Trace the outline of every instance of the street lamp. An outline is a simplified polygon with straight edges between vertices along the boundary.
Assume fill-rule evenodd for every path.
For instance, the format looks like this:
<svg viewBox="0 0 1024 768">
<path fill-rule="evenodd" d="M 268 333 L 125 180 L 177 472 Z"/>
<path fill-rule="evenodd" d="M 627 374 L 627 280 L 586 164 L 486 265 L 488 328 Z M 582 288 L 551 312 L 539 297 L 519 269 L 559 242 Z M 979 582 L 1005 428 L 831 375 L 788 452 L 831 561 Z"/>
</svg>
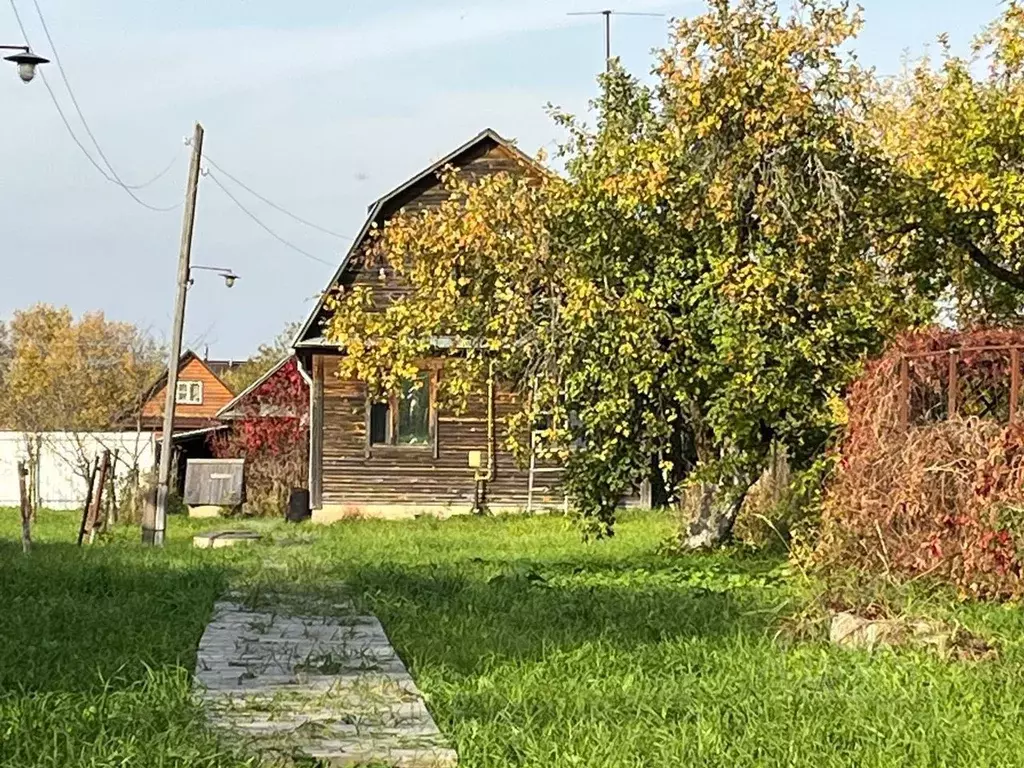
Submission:
<svg viewBox="0 0 1024 768">
<path fill-rule="evenodd" d="M 177 394 L 178 368 L 181 351 L 186 299 L 188 291 L 194 282 L 192 270 L 210 271 L 223 278 L 227 288 L 231 288 L 239 277 L 232 269 L 188 264 L 187 260 L 178 266 L 185 270 L 179 273 L 171 353 L 168 365 L 164 417 L 156 503 L 154 520 L 143 520 L 143 543 L 151 545 L 162 545 L 166 526 L 167 497 L 169 493 L 170 470 L 173 447 L 173 425 Z"/>
<path fill-rule="evenodd" d="M 26 83 L 30 82 L 35 76 L 36 67 L 40 64 L 44 64 L 49 62 L 49 60 L 32 52 L 28 46 L 20 45 L 0 45 L 0 49 L 5 50 L 14 50 L 19 52 L 5 57 L 5 61 L 10 61 L 18 66 L 18 72 L 22 81 Z"/>
<path fill-rule="evenodd" d="M 231 288 L 240 277 L 229 268 L 205 266 L 191 265 L 190 270 L 204 270 L 213 272 L 221 277 L 225 280 L 226 287 Z M 191 285 L 194 281 L 190 276 L 188 283 Z"/>
</svg>

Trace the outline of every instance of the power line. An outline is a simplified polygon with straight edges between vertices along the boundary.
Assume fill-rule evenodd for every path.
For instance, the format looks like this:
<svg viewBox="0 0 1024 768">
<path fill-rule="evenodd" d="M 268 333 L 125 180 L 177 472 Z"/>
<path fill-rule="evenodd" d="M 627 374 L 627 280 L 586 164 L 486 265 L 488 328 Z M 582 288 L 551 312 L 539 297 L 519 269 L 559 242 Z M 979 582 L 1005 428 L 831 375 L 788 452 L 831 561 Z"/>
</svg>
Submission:
<svg viewBox="0 0 1024 768">
<path fill-rule="evenodd" d="M 333 267 L 337 265 L 327 261 L 306 251 L 290 242 L 278 234 L 263 222 L 228 190 L 213 173 L 207 171 L 206 175 L 216 186 L 220 188 L 235 205 L 261 228 L 279 242 L 303 256 L 319 263 Z"/>
<path fill-rule="evenodd" d="M 337 238 L 351 242 L 353 238 L 331 230 L 304 219 L 268 199 L 228 172 L 211 158 L 208 153 L 204 153 L 204 157 L 210 165 L 217 169 L 220 173 L 266 204 L 278 211 L 290 217 L 296 221 L 314 229 Z"/>
<path fill-rule="evenodd" d="M 151 205 L 138 197 L 132 190 L 148 186 L 164 176 L 173 166 L 173 159 L 166 169 L 145 184 L 132 187 L 126 184 L 119 178 L 97 143 L 78 105 L 60 62 L 56 49 L 50 36 L 37 1 L 34 0 L 35 5 L 59 70 L 80 118 L 101 157 L 110 169 L 110 174 L 93 158 L 91 153 L 77 136 L 61 106 L 44 72 L 40 71 L 40 76 L 64 126 L 74 142 L 89 161 L 106 180 L 118 185 L 139 204 L 148 209 L 159 212 L 174 211 L 180 204 L 165 208 Z M 11 7 L 26 45 L 31 46 L 28 34 L 15 1 L 10 0 Z"/>
<path fill-rule="evenodd" d="M 98 165 L 86 148 L 77 137 L 72 128 L 43 72 L 40 69 L 39 74 L 47 89 L 60 117 L 70 136 L 98 171 L 110 180 L 103 168 Z M 27 33 L 14 0 L 10 0 L 10 4 L 14 13 L 16 20 L 26 44 L 31 47 Z"/>
<path fill-rule="evenodd" d="M 152 206 L 136 197 L 131 191 L 144 188 L 159 180 L 170 171 L 177 159 L 177 153 L 162 171 L 150 180 L 141 185 L 129 185 L 122 180 L 103 151 L 80 107 L 64 68 L 57 48 L 50 33 L 38 0 L 32 0 L 59 72 L 78 116 L 87 134 L 95 147 L 97 152 L 108 168 L 115 182 L 122 187 L 138 202 L 149 208 L 156 210 L 175 210 L 179 205 L 175 205 L 168 208 L 159 208 Z"/>
<path fill-rule="evenodd" d="M 150 186 L 160 180 L 170 172 L 178 163 L 180 156 L 180 152 L 176 152 L 161 171 L 147 181 L 137 185 L 119 184 L 130 190 L 139 190 Z M 180 206 L 180 204 L 176 204 L 172 209 Z M 120 183 L 116 181 L 113 183 Z"/>
</svg>

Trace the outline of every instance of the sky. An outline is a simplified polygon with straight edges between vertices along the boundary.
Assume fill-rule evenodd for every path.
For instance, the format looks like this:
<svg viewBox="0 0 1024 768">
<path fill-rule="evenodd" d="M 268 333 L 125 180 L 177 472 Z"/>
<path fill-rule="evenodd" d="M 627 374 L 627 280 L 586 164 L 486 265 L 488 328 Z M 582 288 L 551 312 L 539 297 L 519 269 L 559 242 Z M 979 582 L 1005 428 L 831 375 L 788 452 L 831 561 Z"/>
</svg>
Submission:
<svg viewBox="0 0 1024 768">
<path fill-rule="evenodd" d="M 155 208 L 179 205 L 184 196 L 189 154 L 183 142 L 197 119 L 206 129 L 205 153 L 220 167 L 268 199 L 312 223 L 350 238 L 359 231 L 369 204 L 488 126 L 529 152 L 553 147 L 561 135 L 544 109 L 548 103 L 583 114 L 604 64 L 602 18 L 565 14 L 602 8 L 596 0 L 173 0 L 37 0 L 69 82 L 101 149 L 125 184 L 142 184 L 170 167 L 156 182 L 134 193 Z M 148 211 L 98 172 L 71 139 L 40 77 L 23 85 L 11 65 L 0 63 L 0 320 L 37 302 L 68 306 L 76 313 L 100 309 L 111 319 L 131 321 L 167 341 L 170 333 L 182 211 Z M 244 358 L 290 322 L 305 319 L 350 242 L 305 226 L 269 207 L 221 175 L 217 178 L 270 230 L 327 265 L 291 250 L 258 226 L 212 182 L 213 170 L 200 181 L 192 264 L 230 268 L 242 278 L 230 290 L 213 274 L 198 271 L 188 297 L 185 344 L 216 358 Z M 898 72 L 905 57 L 925 54 L 940 33 L 948 31 L 955 50 L 963 53 L 972 36 L 999 13 L 999 0 L 862 0 L 867 24 L 855 47 L 860 60 L 886 74 Z M 650 73 L 653 49 L 666 43 L 669 19 L 701 13 L 703 1 L 615 0 L 618 11 L 664 13 L 665 17 L 622 16 L 613 20 L 613 52 L 636 74 Z M 76 135 L 96 156 L 53 62 L 43 70 Z M 15 0 L 35 52 L 54 58 L 32 0 Z M 9 1 L 0 3 L 0 44 L 21 44 L 22 36 Z"/>
</svg>

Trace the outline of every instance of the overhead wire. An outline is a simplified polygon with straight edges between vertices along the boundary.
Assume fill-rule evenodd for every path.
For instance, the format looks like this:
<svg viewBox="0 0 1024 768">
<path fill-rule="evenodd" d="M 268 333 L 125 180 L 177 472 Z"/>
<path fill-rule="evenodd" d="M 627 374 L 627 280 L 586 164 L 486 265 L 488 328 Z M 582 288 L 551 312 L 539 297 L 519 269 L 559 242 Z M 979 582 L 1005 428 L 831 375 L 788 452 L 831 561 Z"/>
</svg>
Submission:
<svg viewBox="0 0 1024 768">
<path fill-rule="evenodd" d="M 311 228 L 339 239 L 351 242 L 353 238 L 321 226 L 297 215 L 280 205 L 275 203 L 258 192 L 227 171 L 205 152 L 204 159 L 223 176 L 232 181 L 246 191 L 272 208 L 288 216 L 294 220 Z"/>
<path fill-rule="evenodd" d="M 215 174 L 207 169 L 206 175 L 241 211 L 251 219 L 262 229 L 279 242 L 292 250 L 309 259 L 331 267 L 336 265 L 309 252 L 292 243 L 280 235 L 263 222 L 259 217 L 250 210 L 229 191 Z"/>
<path fill-rule="evenodd" d="M 61 61 L 60 55 L 52 37 L 38 0 L 32 0 L 59 72 L 78 116 L 87 134 L 95 147 L 98 154 L 109 169 L 113 181 L 129 192 L 147 187 L 164 177 L 172 169 L 180 153 L 176 153 L 162 171 L 148 181 L 137 185 L 129 185 L 119 176 L 104 152 L 84 115 Z M 168 208 L 158 208 L 142 201 L 133 194 L 132 197 L 147 207 L 157 210 L 173 210 L 180 207 L 180 203 Z"/>
<path fill-rule="evenodd" d="M 72 101 L 87 133 L 95 146 L 97 151 L 109 170 L 109 174 L 96 160 L 75 132 L 44 72 L 40 71 L 40 76 L 64 126 L 71 138 L 89 161 L 106 180 L 119 186 L 136 202 L 147 209 L 159 212 L 172 211 L 180 207 L 181 203 L 168 207 L 153 206 L 140 198 L 132 191 L 148 186 L 161 178 L 169 172 L 177 158 L 173 158 L 166 168 L 155 177 L 144 184 L 132 186 L 125 183 L 118 175 L 98 144 L 78 104 L 62 66 L 56 49 L 37 0 L 33 0 L 56 63 Z M 31 48 L 30 39 L 15 0 L 9 0 L 13 13 L 26 45 Z"/>
<path fill-rule="evenodd" d="M 173 158 L 163 170 L 148 181 L 137 185 L 129 185 L 120 177 L 101 147 L 82 110 L 62 64 L 58 50 L 54 42 L 38 0 L 32 0 L 56 64 L 75 111 L 106 169 L 94 158 L 92 153 L 78 137 L 44 73 L 40 71 L 40 76 L 67 132 L 88 160 L 105 179 L 119 186 L 139 204 L 148 209 L 160 212 L 172 211 L 180 207 L 181 203 L 166 207 L 153 206 L 140 198 L 132 191 L 148 187 L 165 176 L 174 167 L 177 157 Z M 336 238 L 351 242 L 353 238 L 319 225 L 300 216 L 266 197 L 223 168 L 207 154 L 203 158 L 222 175 L 271 208 L 306 226 Z M 217 177 L 207 170 L 206 174 L 244 214 L 275 239 L 290 249 L 311 260 L 330 266 L 335 264 L 311 253 L 290 242 L 273 230 L 231 193 Z M 15 0 L 9 1 L 26 44 L 30 46 L 29 37 Z"/>
</svg>

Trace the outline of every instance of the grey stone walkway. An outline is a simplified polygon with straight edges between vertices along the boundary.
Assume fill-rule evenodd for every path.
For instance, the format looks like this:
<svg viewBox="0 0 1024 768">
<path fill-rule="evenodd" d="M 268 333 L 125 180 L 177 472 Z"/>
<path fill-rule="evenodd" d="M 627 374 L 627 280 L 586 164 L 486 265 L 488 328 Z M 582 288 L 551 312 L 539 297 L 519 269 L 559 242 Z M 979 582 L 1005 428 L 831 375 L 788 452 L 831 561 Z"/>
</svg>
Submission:
<svg viewBox="0 0 1024 768">
<path fill-rule="evenodd" d="M 406 668 L 391 645 L 379 621 L 372 616 L 326 617 L 288 615 L 284 612 L 252 611 L 235 602 L 219 602 L 199 645 L 196 673 L 197 691 L 208 706 L 211 722 L 265 757 L 287 764 L 294 758 L 314 759 L 324 766 L 385 765 L 407 768 L 439 768 L 457 765 L 457 755 L 445 743 Z"/>
</svg>

